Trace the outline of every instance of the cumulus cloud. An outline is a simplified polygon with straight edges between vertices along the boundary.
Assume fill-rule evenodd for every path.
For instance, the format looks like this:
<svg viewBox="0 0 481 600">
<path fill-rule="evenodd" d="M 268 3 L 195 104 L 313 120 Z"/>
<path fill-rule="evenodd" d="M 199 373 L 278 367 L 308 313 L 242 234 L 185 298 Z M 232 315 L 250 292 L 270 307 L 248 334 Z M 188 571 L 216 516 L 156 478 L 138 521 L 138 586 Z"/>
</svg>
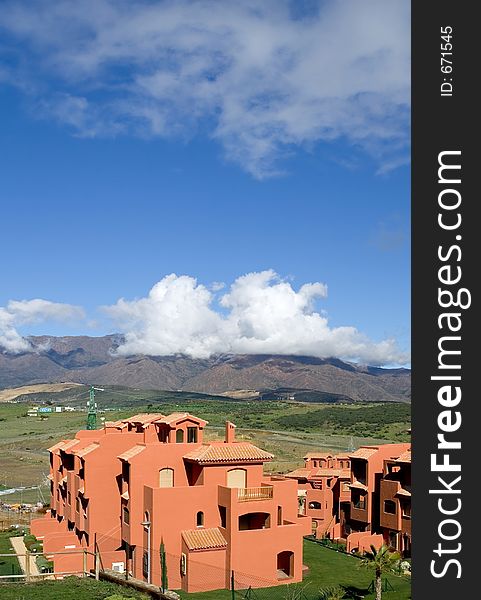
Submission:
<svg viewBox="0 0 481 600">
<path fill-rule="evenodd" d="M 31 343 L 20 334 L 18 330 L 22 325 L 31 324 L 54 320 L 57 321 L 67 321 L 74 319 L 83 318 L 84 312 L 82 308 L 68 304 L 53 302 L 41 299 L 34 299 L 18 301 L 12 300 L 4 307 L 0 307 L 0 349 L 7 352 L 12 353 L 31 352 L 35 350 Z"/>
<path fill-rule="evenodd" d="M 147 297 L 128 301 L 122 298 L 114 305 L 103 308 L 125 332 L 125 341 L 116 351 L 122 355 L 142 354 L 160 356 L 175 354 L 184 354 L 196 358 L 206 358 L 219 353 L 238 353 L 255 354 L 264 353 L 336 357 L 377 365 L 407 362 L 408 358 L 392 339 L 374 342 L 353 327 L 330 327 L 326 316 L 316 309 L 316 302 L 327 296 L 327 286 L 321 283 L 307 283 L 296 289 L 287 281 L 283 280 L 272 270 L 250 273 L 236 279 L 226 292 L 218 297 L 206 286 L 189 276 L 168 275 L 154 285 Z"/>
<path fill-rule="evenodd" d="M 129 134 L 144 136 L 189 136 L 205 132 L 222 145 L 225 156 L 259 178 L 279 173 L 279 159 L 297 147 L 311 148 L 316 143 L 342 139 L 376 157 L 381 172 L 408 161 L 410 8 L 406 0 L 354 0 L 301 3 L 285 0 L 264 1 L 168 0 L 161 2 L 121 0 L 56 0 L 17 0 L 3 3 L 0 18 L 9 57 L 14 56 L 11 80 L 29 81 L 38 109 L 66 124 L 82 136 Z"/>
</svg>

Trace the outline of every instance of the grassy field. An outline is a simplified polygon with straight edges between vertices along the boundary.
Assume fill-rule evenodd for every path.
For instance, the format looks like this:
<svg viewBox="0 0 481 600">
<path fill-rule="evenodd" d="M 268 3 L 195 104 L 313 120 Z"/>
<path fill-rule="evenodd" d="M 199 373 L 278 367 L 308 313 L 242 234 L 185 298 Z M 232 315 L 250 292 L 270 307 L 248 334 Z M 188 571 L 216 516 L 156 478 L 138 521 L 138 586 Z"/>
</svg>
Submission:
<svg viewBox="0 0 481 600">
<path fill-rule="evenodd" d="M 309 566 L 309 571 L 302 583 L 289 586 L 282 586 L 255 590 L 253 598 L 260 600 L 289 600 L 294 597 L 295 590 L 302 590 L 308 600 L 315 600 L 320 589 L 341 584 L 346 590 L 346 598 L 363 597 L 367 600 L 371 600 L 375 597 L 367 591 L 373 577 L 371 571 L 360 568 L 360 562 L 357 558 L 325 548 L 307 539 L 304 544 L 304 563 Z M 26 600 L 38 598 L 45 600 L 96 600 L 105 599 L 116 593 L 120 598 L 146 599 L 145 595 L 109 583 L 72 577 L 58 582 L 41 582 L 34 584 L 1 584 L 0 593 L 2 600 Z M 409 578 L 389 575 L 388 579 L 395 590 L 383 593 L 384 600 L 407 600 L 411 598 Z M 181 593 L 181 597 L 186 600 L 232 600 L 231 592 L 226 589 L 210 592 L 191 594 Z M 8 547 L 8 540 L 3 534 L 0 538 L 0 546 L 3 539 Z M 244 596 L 239 593 L 236 597 L 240 599 Z"/>
<path fill-rule="evenodd" d="M 0 584 L 0 597 L 4 600 L 97 600 L 106 600 L 111 597 L 116 600 L 123 598 L 127 598 L 133 600 L 149 600 L 150 597 L 146 595 L 129 588 L 124 588 L 113 583 L 91 579 L 80 579 L 77 577 L 68 577 L 61 581 L 46 581 L 30 584 Z"/>
<path fill-rule="evenodd" d="M 201 394 L 132 390 L 132 402 L 124 390 L 107 390 L 97 394 L 100 410 L 99 419 L 116 420 L 140 412 L 161 412 L 165 414 L 178 411 L 188 411 L 209 421 L 205 439 L 220 439 L 223 435 L 223 426 L 227 418 L 236 423 L 238 438 L 248 440 L 274 454 L 276 459 L 266 467 L 269 471 L 287 472 L 302 464 L 302 458 L 306 452 L 314 449 L 344 452 L 363 444 L 384 443 L 391 441 L 409 441 L 407 430 L 410 426 L 410 405 L 390 403 L 384 404 L 337 405 L 274 401 L 238 401 L 217 397 L 207 397 Z M 60 439 L 71 437 L 80 429 L 85 428 L 86 412 L 47 413 L 43 418 L 26 416 L 30 402 L 14 403 L 0 403 L 0 484 L 6 487 L 39 486 L 44 497 L 48 497 L 48 453 L 46 449 Z M 43 499 L 37 488 L 15 492 L 0 499 L 9 502 L 36 502 Z M 74 389 L 47 396 L 65 402 L 84 404 L 84 391 Z"/>
<path fill-rule="evenodd" d="M 302 583 L 286 587 L 282 586 L 255 590 L 253 597 L 257 600 L 287 600 L 296 599 L 295 590 L 303 591 L 304 597 L 310 600 L 316 600 L 320 589 L 340 585 L 346 589 L 346 598 L 363 597 L 367 600 L 373 600 L 375 595 L 367 592 L 368 588 L 373 578 L 372 572 L 360 567 L 360 560 L 354 557 L 325 548 L 307 539 L 304 543 L 304 564 L 309 565 L 309 571 Z M 389 575 L 388 579 L 395 590 L 383 593 L 383 600 L 409 600 L 411 596 L 411 583 L 409 578 Z M 181 593 L 183 600 L 231 600 L 231 592 L 227 590 L 217 590 L 219 591 L 190 594 Z M 303 600 L 303 596 L 298 597 Z M 239 598 L 243 597 L 239 594 Z"/>
<path fill-rule="evenodd" d="M 0 575 L 7 575 L 20 574 L 21 572 L 18 562 L 17 558 L 14 556 L 0 556 Z M 12 548 L 10 542 L 10 537 L 13 535 L 18 535 L 18 532 L 0 532 L 0 554 L 8 553 L 12 553 Z M 3 598 L 1 591 L 0 596 Z"/>
</svg>

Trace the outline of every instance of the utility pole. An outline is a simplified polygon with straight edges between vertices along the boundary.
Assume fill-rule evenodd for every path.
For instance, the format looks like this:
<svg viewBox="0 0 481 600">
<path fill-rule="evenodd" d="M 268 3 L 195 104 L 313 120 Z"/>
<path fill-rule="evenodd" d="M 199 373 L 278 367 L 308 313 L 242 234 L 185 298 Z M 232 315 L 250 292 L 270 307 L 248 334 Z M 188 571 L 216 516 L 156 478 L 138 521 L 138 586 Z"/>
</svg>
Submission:
<svg viewBox="0 0 481 600">
<path fill-rule="evenodd" d="M 104 389 L 95 387 L 91 384 L 89 391 L 89 399 L 87 405 L 87 430 L 95 430 L 97 427 L 97 404 L 95 401 L 95 391 L 104 391 Z"/>
</svg>

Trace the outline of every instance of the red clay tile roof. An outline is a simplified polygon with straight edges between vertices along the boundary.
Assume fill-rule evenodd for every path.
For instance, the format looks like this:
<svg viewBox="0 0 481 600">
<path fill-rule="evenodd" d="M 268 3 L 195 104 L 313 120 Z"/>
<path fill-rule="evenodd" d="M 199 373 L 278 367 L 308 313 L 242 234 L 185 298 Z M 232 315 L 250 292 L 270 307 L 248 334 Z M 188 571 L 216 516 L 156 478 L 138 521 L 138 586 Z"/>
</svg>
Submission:
<svg viewBox="0 0 481 600">
<path fill-rule="evenodd" d="M 362 491 L 368 491 L 368 487 L 360 482 L 359 481 L 355 481 L 348 486 L 351 488 L 358 489 Z"/>
<path fill-rule="evenodd" d="M 141 413 L 122 420 L 123 423 L 127 423 L 136 424 L 146 425 L 150 423 L 164 417 L 161 413 Z"/>
<path fill-rule="evenodd" d="M 367 459 L 378 451 L 379 449 L 380 448 L 376 447 L 361 446 L 360 448 L 353 453 L 348 456 L 351 458 L 356 458 Z"/>
<path fill-rule="evenodd" d="M 201 426 L 205 426 L 208 422 L 186 412 L 179 412 L 175 413 L 171 413 L 169 416 L 164 416 L 160 415 L 158 419 L 156 419 L 155 423 L 162 424 L 171 425 L 187 419 L 189 419 L 195 422 L 200 424 Z"/>
<path fill-rule="evenodd" d="M 285 473 L 285 477 L 292 478 L 302 478 L 307 479 L 311 472 L 311 469 L 306 469 L 300 468 L 286 474 Z"/>
<path fill-rule="evenodd" d="M 144 450 L 145 450 L 146 446 L 144 445 L 136 445 L 131 448 L 123 453 L 117 456 L 118 459 L 128 462 L 130 459 L 137 455 Z"/>
<path fill-rule="evenodd" d="M 72 441 L 70 440 L 61 440 L 61 441 L 52 446 L 47 449 L 50 452 L 54 452 L 60 449 L 67 441 Z"/>
<path fill-rule="evenodd" d="M 346 470 L 338 468 L 319 468 L 311 470 L 310 477 L 338 477 L 345 476 L 345 471 L 349 474 L 346 476 L 350 477 L 350 470 Z"/>
<path fill-rule="evenodd" d="M 219 549 L 227 547 L 227 542 L 219 528 L 211 528 L 209 529 L 205 529 L 185 530 L 181 532 L 183 538 L 189 550 L 198 550 Z"/>
<path fill-rule="evenodd" d="M 411 449 L 409 448 L 399 456 L 396 460 L 396 462 L 400 462 L 411 463 Z"/>
<path fill-rule="evenodd" d="M 62 440 L 53 446 L 47 449 L 49 450 L 47 451 L 54 452 L 61 450 L 66 450 L 72 447 L 80 442 L 80 440 L 76 439 L 70 439 L 66 440 Z"/>
<path fill-rule="evenodd" d="M 82 458 L 91 452 L 97 449 L 100 445 L 98 442 L 94 442 L 77 451 L 75 451 L 75 455 Z"/>
<path fill-rule="evenodd" d="M 232 443 L 224 443 L 203 445 L 184 455 L 184 459 L 202 463 L 256 462 L 272 460 L 273 455 L 247 442 L 234 442 Z"/>
</svg>

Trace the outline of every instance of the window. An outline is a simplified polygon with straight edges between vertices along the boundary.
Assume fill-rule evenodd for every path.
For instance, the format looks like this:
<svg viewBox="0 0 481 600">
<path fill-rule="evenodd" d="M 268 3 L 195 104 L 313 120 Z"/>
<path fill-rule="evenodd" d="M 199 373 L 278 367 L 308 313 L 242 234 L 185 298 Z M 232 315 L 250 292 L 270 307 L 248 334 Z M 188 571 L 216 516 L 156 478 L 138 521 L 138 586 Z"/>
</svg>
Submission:
<svg viewBox="0 0 481 600">
<path fill-rule="evenodd" d="M 170 468 L 166 468 L 159 471 L 159 487 L 164 488 L 168 488 L 173 487 L 174 483 L 174 470 Z"/>
<path fill-rule="evenodd" d="M 402 511 L 402 517 L 405 518 L 411 518 L 411 503 L 409 502 L 403 502 L 401 503 Z"/>
<path fill-rule="evenodd" d="M 129 511 L 127 507 L 124 507 L 123 510 L 123 520 L 125 524 L 129 524 L 130 520 L 130 518 Z"/>
<path fill-rule="evenodd" d="M 220 526 L 224 528 L 226 528 L 226 507 L 218 505 L 220 520 Z"/>
<path fill-rule="evenodd" d="M 176 432 L 176 443 L 183 443 L 184 439 L 184 433 L 182 429 L 178 429 Z"/>
<path fill-rule="evenodd" d="M 187 442 L 190 443 L 197 443 L 197 427 L 188 427 L 187 430 Z"/>
<path fill-rule="evenodd" d="M 240 515 L 238 521 L 239 527 L 239 531 L 252 530 L 265 529 L 270 528 L 270 513 L 247 513 L 249 514 Z"/>
<path fill-rule="evenodd" d="M 354 490 L 352 492 L 352 501 L 354 508 L 360 509 L 362 510 L 366 509 L 366 497 L 359 492 L 360 491 Z"/>
<path fill-rule="evenodd" d="M 384 503 L 384 512 L 388 514 L 396 514 L 396 504 L 394 501 L 390 500 L 385 500 Z"/>
<path fill-rule="evenodd" d="M 350 486 L 349 482 L 343 482 L 341 488 L 343 492 L 349 492 L 350 489 L 349 484 Z"/>
<path fill-rule="evenodd" d="M 232 488 L 246 488 L 247 473 L 245 469 L 233 469 L 227 472 L 227 487 Z"/>
<path fill-rule="evenodd" d="M 198 511 L 196 517 L 196 523 L 197 527 L 201 527 L 204 526 L 204 512 L 200 511 Z"/>
<path fill-rule="evenodd" d="M 68 504 L 71 504 L 71 493 L 69 490 L 67 493 L 67 500 Z"/>
<path fill-rule="evenodd" d="M 395 550 L 399 549 L 398 548 L 398 534 L 395 532 L 390 532 L 389 535 L 389 546 Z"/>
<path fill-rule="evenodd" d="M 181 554 L 180 565 L 180 570 L 181 576 L 185 576 L 187 573 L 187 557 L 185 553 L 183 553 Z"/>
<path fill-rule="evenodd" d="M 282 510 L 282 506 L 278 506 L 277 513 L 277 525 L 282 525 L 283 523 L 283 517 Z"/>
<path fill-rule="evenodd" d="M 76 512 L 79 512 L 80 510 L 80 502 L 78 496 L 76 499 Z"/>
<path fill-rule="evenodd" d="M 322 507 L 321 503 L 316 501 L 311 501 L 313 502 L 309 502 L 309 508 L 312 509 L 318 510 L 322 508 Z"/>
</svg>

